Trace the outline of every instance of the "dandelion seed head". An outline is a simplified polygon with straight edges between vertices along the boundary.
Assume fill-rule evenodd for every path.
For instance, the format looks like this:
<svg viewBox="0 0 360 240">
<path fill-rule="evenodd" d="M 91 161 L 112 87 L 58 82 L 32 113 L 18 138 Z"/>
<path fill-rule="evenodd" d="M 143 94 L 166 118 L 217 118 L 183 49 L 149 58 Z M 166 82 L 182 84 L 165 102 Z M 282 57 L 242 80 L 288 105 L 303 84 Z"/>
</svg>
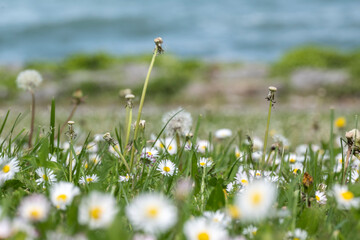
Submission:
<svg viewBox="0 0 360 240">
<path fill-rule="evenodd" d="M 39 86 L 43 80 L 41 75 L 38 71 L 34 70 L 27 70 L 20 72 L 19 75 L 18 74 L 16 81 L 18 88 L 20 88 L 27 91 L 32 90 Z"/>
</svg>

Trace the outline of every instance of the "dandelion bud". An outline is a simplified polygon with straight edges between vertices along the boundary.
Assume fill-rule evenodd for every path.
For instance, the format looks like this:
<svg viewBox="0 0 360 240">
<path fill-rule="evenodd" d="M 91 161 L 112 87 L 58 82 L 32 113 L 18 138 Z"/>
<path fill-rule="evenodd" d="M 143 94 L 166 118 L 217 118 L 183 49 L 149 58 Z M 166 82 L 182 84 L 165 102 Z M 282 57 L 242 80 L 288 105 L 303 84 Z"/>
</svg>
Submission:
<svg viewBox="0 0 360 240">
<path fill-rule="evenodd" d="M 163 39 L 160 37 L 158 37 L 154 39 L 154 41 L 156 45 L 161 44 L 163 43 Z"/>
<path fill-rule="evenodd" d="M 273 86 L 270 86 L 269 89 L 269 91 L 274 92 L 278 91 L 277 90 L 277 88 Z"/>
<path fill-rule="evenodd" d="M 76 90 L 72 95 L 74 103 L 77 104 L 79 104 L 83 102 L 84 101 L 83 98 L 83 92 L 80 90 Z"/>
<path fill-rule="evenodd" d="M 193 188 L 193 182 L 192 180 L 188 178 L 183 178 L 185 179 L 180 179 L 177 183 L 175 189 L 175 198 L 182 201 L 186 199 L 189 195 L 191 192 Z"/>
<path fill-rule="evenodd" d="M 24 90 L 31 91 L 35 88 L 39 86 L 43 80 L 41 75 L 38 71 L 34 70 L 26 70 L 21 72 L 20 72 L 16 79 L 17 85 L 20 88 Z"/>
<path fill-rule="evenodd" d="M 356 142 L 358 145 L 360 142 L 360 131 L 357 129 L 353 129 L 353 130 L 346 132 L 345 137 L 348 139 L 348 143 L 349 141 L 352 142 Z"/>
<path fill-rule="evenodd" d="M 104 134 L 103 137 L 104 140 L 110 143 L 111 141 L 112 143 L 113 139 L 110 134 L 109 132 L 108 132 Z"/>
<path fill-rule="evenodd" d="M 139 125 L 141 129 L 145 129 L 145 127 L 146 121 L 144 120 L 140 120 Z"/>
<path fill-rule="evenodd" d="M 130 100 L 134 99 L 136 97 L 132 94 L 127 94 L 125 97 L 125 99 Z"/>
<path fill-rule="evenodd" d="M 275 93 L 277 90 L 277 88 L 272 86 L 271 86 L 267 89 L 269 89 L 269 92 L 266 98 L 266 100 L 270 101 L 272 103 L 272 107 L 276 102 L 275 101 Z"/>
<path fill-rule="evenodd" d="M 163 39 L 160 37 L 158 37 L 154 39 L 155 45 L 156 45 L 157 53 L 160 54 L 164 52 L 163 48 L 162 47 Z"/>
</svg>

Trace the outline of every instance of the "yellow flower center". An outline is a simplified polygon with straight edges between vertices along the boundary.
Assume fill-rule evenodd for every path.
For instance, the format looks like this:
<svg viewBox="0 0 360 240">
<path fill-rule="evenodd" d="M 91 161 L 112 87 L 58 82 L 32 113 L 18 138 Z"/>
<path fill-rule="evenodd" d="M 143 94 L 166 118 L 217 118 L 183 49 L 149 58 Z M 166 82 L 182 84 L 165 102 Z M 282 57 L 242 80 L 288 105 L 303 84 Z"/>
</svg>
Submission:
<svg viewBox="0 0 360 240">
<path fill-rule="evenodd" d="M 240 213 L 239 209 L 235 206 L 234 205 L 230 205 L 228 208 L 228 211 L 230 215 L 233 219 L 237 219 L 240 218 Z"/>
<path fill-rule="evenodd" d="M 252 234 L 255 235 L 256 235 L 257 231 L 252 231 Z"/>
<path fill-rule="evenodd" d="M 260 173 L 256 173 L 257 178 L 258 177 L 262 175 Z"/>
<path fill-rule="evenodd" d="M 166 172 L 170 172 L 170 167 L 166 166 L 162 169 Z"/>
<path fill-rule="evenodd" d="M 296 172 L 300 169 L 296 168 L 293 170 L 293 173 L 298 173 Z"/>
<path fill-rule="evenodd" d="M 89 214 L 91 218 L 97 220 L 101 217 L 102 211 L 103 210 L 99 207 L 94 207 L 90 209 Z"/>
<path fill-rule="evenodd" d="M 168 150 L 172 150 L 174 148 L 170 145 L 168 148 Z"/>
<path fill-rule="evenodd" d="M 315 197 L 317 201 L 320 201 L 320 197 L 316 195 Z"/>
<path fill-rule="evenodd" d="M 200 162 L 200 165 L 203 166 L 207 163 L 205 162 Z"/>
<path fill-rule="evenodd" d="M 88 182 L 92 182 L 94 180 L 91 178 L 87 178 L 86 181 Z"/>
<path fill-rule="evenodd" d="M 346 123 L 346 119 L 343 117 L 339 117 L 341 118 L 337 118 L 335 122 L 335 126 L 339 128 L 341 128 L 345 127 Z"/>
<path fill-rule="evenodd" d="M 235 158 L 239 158 L 241 156 L 240 152 L 236 152 L 235 156 L 237 157 Z"/>
<path fill-rule="evenodd" d="M 292 158 L 291 159 L 290 157 L 289 162 L 294 163 L 296 162 L 296 159 Z"/>
<path fill-rule="evenodd" d="M 204 150 L 206 149 L 206 146 L 204 145 L 200 147 Z"/>
<path fill-rule="evenodd" d="M 45 174 L 41 177 L 46 181 L 48 181 L 49 180 L 47 175 Z"/>
<path fill-rule="evenodd" d="M 152 153 L 151 152 L 147 152 L 148 155 L 151 156 L 152 156 Z"/>
<path fill-rule="evenodd" d="M 37 209 L 32 209 L 30 212 L 30 217 L 35 220 L 38 220 L 39 219 L 41 214 L 39 210 Z"/>
<path fill-rule="evenodd" d="M 60 201 L 65 202 L 67 199 L 67 195 L 65 194 L 61 194 L 57 196 L 56 199 L 58 201 Z"/>
<path fill-rule="evenodd" d="M 160 144 L 160 148 L 162 148 L 163 150 L 164 146 L 161 142 Z"/>
<path fill-rule="evenodd" d="M 243 179 L 242 178 L 241 183 L 246 184 L 248 184 L 248 181 L 245 179 Z"/>
<path fill-rule="evenodd" d="M 344 199 L 346 200 L 350 200 L 354 198 L 354 194 L 352 192 L 348 191 L 344 192 L 341 194 Z"/>
<path fill-rule="evenodd" d="M 5 165 L 2 170 L 4 173 L 8 173 L 10 170 L 10 166 L 9 165 Z"/>
<path fill-rule="evenodd" d="M 85 167 L 87 170 L 88 167 L 88 163 L 85 163 Z"/>
<path fill-rule="evenodd" d="M 339 163 L 341 163 L 341 165 L 343 161 L 341 157 L 339 160 Z"/>
<path fill-rule="evenodd" d="M 210 238 L 211 237 L 207 234 L 209 233 L 204 232 L 200 232 L 198 235 L 198 240 L 209 240 Z"/>
<path fill-rule="evenodd" d="M 155 218 L 157 217 L 159 212 L 157 207 L 151 206 L 147 208 L 147 210 L 146 215 L 150 218 Z"/>
<path fill-rule="evenodd" d="M 251 201 L 253 205 L 258 205 L 260 204 L 262 200 L 262 196 L 261 193 L 257 193 L 259 192 L 255 193 L 251 196 Z"/>
<path fill-rule="evenodd" d="M 292 240 L 300 240 L 300 238 L 295 238 Z"/>
</svg>

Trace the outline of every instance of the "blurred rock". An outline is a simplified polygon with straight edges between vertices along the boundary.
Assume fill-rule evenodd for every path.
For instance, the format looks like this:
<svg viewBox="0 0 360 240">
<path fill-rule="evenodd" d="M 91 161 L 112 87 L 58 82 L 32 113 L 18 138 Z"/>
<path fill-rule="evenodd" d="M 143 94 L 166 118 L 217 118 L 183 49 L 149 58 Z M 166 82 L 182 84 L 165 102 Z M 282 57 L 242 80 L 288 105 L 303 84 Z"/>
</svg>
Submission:
<svg viewBox="0 0 360 240">
<path fill-rule="evenodd" d="M 349 75 L 346 71 L 342 70 L 327 70 L 308 68 L 303 68 L 293 72 L 291 76 L 291 83 L 293 87 L 302 90 L 310 90 L 315 88 L 324 86 L 329 85 L 340 85 L 344 83 L 349 80 Z"/>
</svg>

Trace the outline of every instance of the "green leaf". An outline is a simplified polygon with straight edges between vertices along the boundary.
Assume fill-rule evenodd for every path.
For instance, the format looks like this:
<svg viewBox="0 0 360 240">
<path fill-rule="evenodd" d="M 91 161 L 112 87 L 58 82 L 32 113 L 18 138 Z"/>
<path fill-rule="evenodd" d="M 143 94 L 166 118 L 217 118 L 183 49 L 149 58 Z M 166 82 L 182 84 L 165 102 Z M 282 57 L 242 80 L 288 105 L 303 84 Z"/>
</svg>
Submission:
<svg viewBox="0 0 360 240">
<path fill-rule="evenodd" d="M 219 179 L 217 184 L 215 188 L 212 191 L 208 199 L 206 207 L 206 210 L 215 211 L 225 206 L 225 196 L 223 191 L 222 182 L 224 182 Z"/>
</svg>

